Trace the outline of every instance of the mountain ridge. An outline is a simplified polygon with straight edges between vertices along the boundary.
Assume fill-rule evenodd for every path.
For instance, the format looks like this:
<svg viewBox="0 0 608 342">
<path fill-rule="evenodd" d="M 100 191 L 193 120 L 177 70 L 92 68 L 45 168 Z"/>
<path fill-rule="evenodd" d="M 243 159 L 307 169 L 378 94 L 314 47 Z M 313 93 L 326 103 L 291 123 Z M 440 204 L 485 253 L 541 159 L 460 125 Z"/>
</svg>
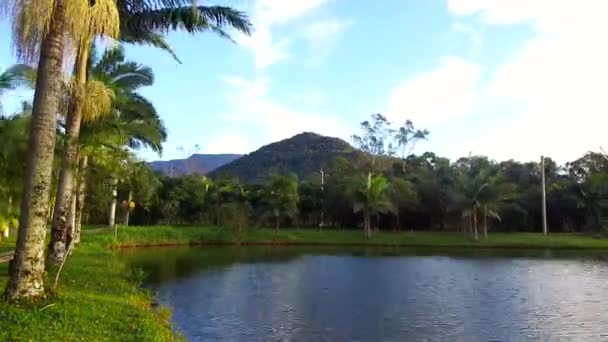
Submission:
<svg viewBox="0 0 608 342">
<path fill-rule="evenodd" d="M 187 158 L 183 159 L 176 159 L 165 161 L 153 161 L 148 163 L 151 168 L 164 174 L 170 177 L 176 177 L 193 174 L 205 175 L 214 170 L 241 157 L 241 154 L 236 154 L 225 153 L 221 154 L 194 154 Z"/>
</svg>

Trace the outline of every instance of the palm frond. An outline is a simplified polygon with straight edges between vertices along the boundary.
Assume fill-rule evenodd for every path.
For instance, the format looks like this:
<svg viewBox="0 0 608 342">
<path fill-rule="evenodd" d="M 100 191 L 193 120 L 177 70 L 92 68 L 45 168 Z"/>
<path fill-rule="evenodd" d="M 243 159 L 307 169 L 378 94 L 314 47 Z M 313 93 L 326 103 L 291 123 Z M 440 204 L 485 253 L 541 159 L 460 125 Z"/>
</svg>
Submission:
<svg viewBox="0 0 608 342">
<path fill-rule="evenodd" d="M 247 35 L 251 34 L 252 26 L 247 16 L 242 12 L 229 7 L 217 6 L 197 6 L 195 12 L 192 7 L 181 7 L 173 6 L 152 10 L 148 9 L 137 12 L 127 12 L 123 17 L 123 24 L 122 29 L 126 37 L 137 37 L 148 32 L 163 33 L 178 30 L 190 33 L 194 33 L 210 31 L 216 33 L 225 38 L 231 38 L 224 30 L 226 28 L 232 28 Z"/>
<path fill-rule="evenodd" d="M 131 44 L 145 45 L 149 45 L 163 50 L 168 53 L 180 64 L 182 64 L 175 51 L 165 39 L 165 37 L 159 34 L 152 32 L 141 32 L 137 35 L 132 35 L 127 31 L 123 30 L 121 33 L 121 41 Z"/>
</svg>

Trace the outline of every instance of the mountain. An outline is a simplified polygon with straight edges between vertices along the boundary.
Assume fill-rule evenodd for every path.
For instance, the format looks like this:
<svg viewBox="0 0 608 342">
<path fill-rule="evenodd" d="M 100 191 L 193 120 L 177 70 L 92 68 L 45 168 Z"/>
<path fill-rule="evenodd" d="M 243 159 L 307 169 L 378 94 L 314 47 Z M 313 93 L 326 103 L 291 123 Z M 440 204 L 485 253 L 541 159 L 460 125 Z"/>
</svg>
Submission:
<svg viewBox="0 0 608 342">
<path fill-rule="evenodd" d="M 350 145 L 341 139 L 323 136 L 315 133 L 305 132 L 284 140 L 269 144 L 255 151 L 218 168 L 209 174 L 210 177 L 218 177 L 225 176 L 238 178 L 241 182 L 248 183 L 262 182 L 269 178 L 273 173 L 283 173 L 294 172 L 302 179 L 316 172 L 316 174 L 330 162 L 340 156 L 349 158 L 355 156 L 358 152 Z"/>
<path fill-rule="evenodd" d="M 155 161 L 148 163 L 152 168 L 168 176 L 174 177 L 192 174 L 196 174 L 205 175 L 210 172 L 241 157 L 239 154 L 194 154 L 186 159 L 178 159 L 167 161 Z"/>
</svg>

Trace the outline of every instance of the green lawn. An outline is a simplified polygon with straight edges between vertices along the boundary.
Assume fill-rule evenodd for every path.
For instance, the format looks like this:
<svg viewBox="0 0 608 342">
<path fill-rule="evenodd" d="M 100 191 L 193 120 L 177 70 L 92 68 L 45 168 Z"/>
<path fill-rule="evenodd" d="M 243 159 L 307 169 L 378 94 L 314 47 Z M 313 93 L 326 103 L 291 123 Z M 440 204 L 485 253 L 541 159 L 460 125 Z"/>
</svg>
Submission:
<svg viewBox="0 0 608 342">
<path fill-rule="evenodd" d="M 490 234 L 488 240 L 475 241 L 464 236 L 460 233 L 420 232 L 381 232 L 369 240 L 358 230 L 347 230 L 289 229 L 281 230 L 277 233 L 274 229 L 254 229 L 242 234 L 231 234 L 220 228 L 206 227 L 185 227 L 156 226 L 152 227 L 119 227 L 117 243 L 113 243 L 110 237 L 106 235 L 107 243 L 116 246 L 126 246 L 178 244 L 232 243 L 249 244 L 293 244 L 376 245 L 469 248 L 533 248 L 566 249 L 608 249 L 608 239 L 595 239 L 587 235 L 571 234 L 551 234 L 547 237 L 537 233 L 502 233 Z"/>
<path fill-rule="evenodd" d="M 104 243 L 102 236 L 84 235 L 82 244 L 67 262 L 56 294 L 38 302 L 19 305 L 10 305 L 0 302 L 0 341 L 170 341 L 174 339 L 169 322 L 169 311 L 165 310 L 153 311 L 150 307 L 150 294 L 140 288 L 129 270 Z M 4 289 L 7 279 L 8 263 L 0 264 L 0 288 Z"/>
</svg>

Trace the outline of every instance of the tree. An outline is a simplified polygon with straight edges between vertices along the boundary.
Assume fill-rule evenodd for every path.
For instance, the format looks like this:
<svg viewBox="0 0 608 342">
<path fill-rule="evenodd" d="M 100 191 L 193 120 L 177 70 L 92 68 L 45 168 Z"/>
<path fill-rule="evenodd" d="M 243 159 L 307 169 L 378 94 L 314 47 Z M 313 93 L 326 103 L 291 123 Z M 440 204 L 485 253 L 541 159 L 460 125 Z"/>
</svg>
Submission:
<svg viewBox="0 0 608 342">
<path fill-rule="evenodd" d="M 401 158 L 404 159 L 411 153 L 417 141 L 422 140 L 426 140 L 429 134 L 429 130 L 416 130 L 412 121 L 410 120 L 406 120 L 405 124 L 396 131 L 395 138 L 398 146 L 401 150 Z"/>
<path fill-rule="evenodd" d="M 401 229 L 400 211 L 404 209 L 412 209 L 418 202 L 418 197 L 412 183 L 405 179 L 401 178 L 394 178 L 390 184 L 388 190 L 388 196 L 391 202 L 395 217 L 395 229 Z"/>
<path fill-rule="evenodd" d="M 462 212 L 462 217 L 468 219 L 469 226 L 469 230 L 473 232 L 474 239 L 478 241 L 478 215 L 482 208 L 482 198 L 487 192 L 493 181 L 492 178 L 495 174 L 495 170 L 493 170 L 490 163 L 486 158 L 470 157 L 468 158 L 461 158 L 457 163 L 456 167 L 458 168 L 457 185 L 456 201 L 463 207 Z M 484 215 L 489 213 L 486 208 Z"/>
<path fill-rule="evenodd" d="M 118 1 L 123 27 L 120 39 L 140 43 L 145 42 L 168 50 L 175 55 L 162 40 L 158 33 L 179 29 L 191 33 L 207 31 L 214 31 L 225 37 L 230 38 L 224 31 L 224 27 L 232 27 L 246 34 L 250 33 L 251 24 L 243 13 L 226 7 L 215 6 L 181 7 L 188 4 L 184 0 L 180 4 L 173 1 L 161 1 L 162 8 L 149 8 L 153 5 L 150 1 L 136 0 L 130 1 Z M 85 97 L 89 96 L 84 86 L 87 82 L 87 67 L 89 63 L 89 56 L 94 37 L 93 33 L 90 37 L 84 37 L 78 51 L 76 61 L 70 107 L 66 120 L 66 137 L 63 150 L 62 168 L 60 173 L 58 194 L 56 201 L 49 255 L 49 261 L 58 264 L 65 256 L 67 231 L 71 230 L 69 215 L 75 193 L 75 172 L 78 161 L 77 145 L 81 122 L 83 118 L 85 103 Z"/>
<path fill-rule="evenodd" d="M 389 184 L 386 178 L 382 176 L 372 176 L 369 185 L 360 185 L 356 195 L 353 210 L 355 213 L 362 212 L 364 219 L 364 229 L 368 238 L 371 238 L 372 229 L 371 228 L 371 216 L 377 216 L 381 213 L 388 213 L 393 211 L 394 207 L 388 196 L 388 190 Z"/>
<path fill-rule="evenodd" d="M 94 59 L 90 70 L 91 77 L 104 84 L 114 92 L 112 114 L 92 122 L 85 122 L 82 128 L 80 138 L 81 163 L 88 164 L 91 159 L 96 159 L 98 164 L 105 165 L 108 177 L 112 179 L 128 179 L 129 163 L 124 163 L 130 159 L 125 149 L 138 149 L 144 147 L 149 148 L 159 153 L 162 151 L 162 144 L 166 139 L 166 130 L 153 105 L 145 98 L 137 93 L 140 88 L 153 84 L 154 75 L 151 69 L 133 62 L 126 61 L 123 50 L 119 47 L 105 51 L 99 59 Z M 78 186 L 76 222 L 76 235 L 78 237 L 86 186 L 86 179 Z M 110 216 L 115 216 L 115 207 L 117 203 L 117 198 L 111 198 L 112 204 L 110 211 Z M 111 190 L 112 194 L 118 184 L 112 180 Z M 87 169 L 81 167 L 80 172 L 85 173 Z"/>
<path fill-rule="evenodd" d="M 281 219 L 285 218 L 294 219 L 298 213 L 299 196 L 298 187 L 298 177 L 294 174 L 282 175 L 276 174 L 271 177 L 270 183 L 268 185 L 266 196 L 266 200 L 270 214 L 274 218 L 276 230 L 278 231 L 280 227 Z"/>
</svg>

